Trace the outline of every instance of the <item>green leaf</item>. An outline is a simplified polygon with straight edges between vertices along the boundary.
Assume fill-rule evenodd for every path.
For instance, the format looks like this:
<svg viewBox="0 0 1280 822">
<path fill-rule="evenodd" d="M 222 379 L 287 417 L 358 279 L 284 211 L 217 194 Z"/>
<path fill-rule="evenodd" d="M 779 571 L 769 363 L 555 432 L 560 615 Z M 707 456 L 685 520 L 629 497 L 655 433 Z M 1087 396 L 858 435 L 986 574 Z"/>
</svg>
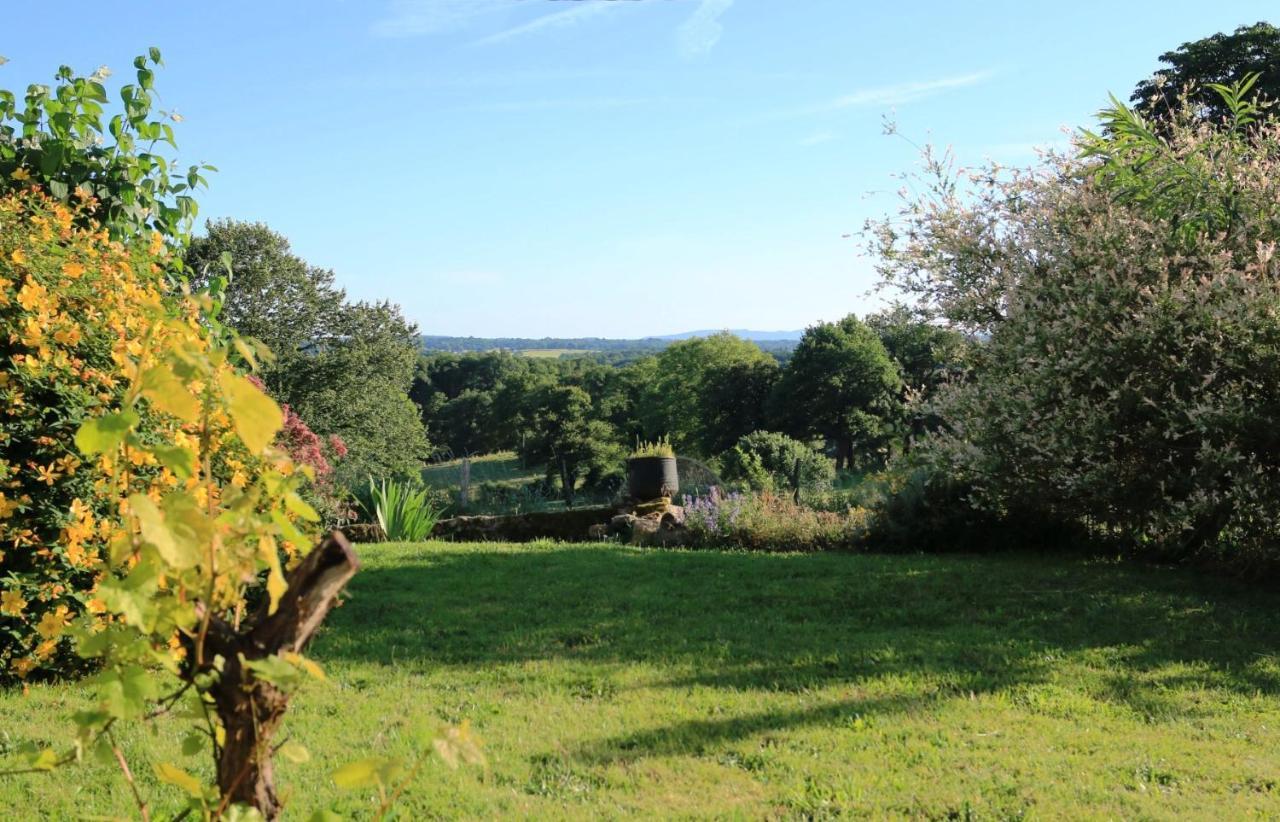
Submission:
<svg viewBox="0 0 1280 822">
<path fill-rule="evenodd" d="M 271 655 L 260 659 L 252 660 L 245 660 L 243 664 L 254 672 L 256 678 L 269 682 L 284 690 L 293 690 L 303 683 L 307 677 L 306 672 L 277 655 Z"/>
<path fill-rule="evenodd" d="M 225 822 L 263 822 L 263 817 L 258 809 L 242 803 L 237 803 L 228 807 L 227 811 L 224 817 Z"/>
<path fill-rule="evenodd" d="M 50 748 L 45 748 L 35 752 L 31 753 L 27 755 L 25 763 L 28 768 L 39 770 L 48 771 L 53 770 L 56 765 L 58 758 L 55 751 Z"/>
<path fill-rule="evenodd" d="M 75 436 L 76 447 L 85 455 L 93 455 L 103 453 L 118 446 L 132 429 L 138 425 L 140 420 L 137 414 L 129 409 L 86 420 L 80 427 Z"/>
<path fill-rule="evenodd" d="M 332 811 L 326 809 L 322 809 L 313 812 L 307 822 L 343 822 L 343 817 Z"/>
<path fill-rule="evenodd" d="M 182 569 L 191 567 L 203 560 L 213 539 L 214 527 L 206 512 L 189 493 L 173 492 L 164 499 L 163 506 L 166 527 L 176 542 L 177 552 L 171 557 L 165 557 L 175 568 Z"/>
<path fill-rule="evenodd" d="M 197 458 L 195 453 L 189 449 L 182 446 L 154 445 L 148 449 L 162 465 L 168 468 L 181 479 L 187 479 L 195 473 Z"/>
<path fill-rule="evenodd" d="M 181 749 L 183 756 L 193 756 L 198 754 L 205 750 L 206 744 L 206 737 L 202 734 L 198 732 L 191 732 L 182 739 Z"/>
<path fill-rule="evenodd" d="M 113 716 L 123 719 L 133 719 L 141 717 L 145 712 L 147 700 L 157 696 L 157 677 L 140 666 L 130 666 L 122 669 L 112 669 L 104 672 L 98 676 L 97 681 L 101 688 L 102 707 Z"/>
<path fill-rule="evenodd" d="M 278 405 L 245 377 L 224 371 L 220 378 L 220 383 L 227 400 L 229 412 L 237 434 L 251 453 L 256 456 L 266 448 L 283 425 L 283 415 Z"/>
<path fill-rule="evenodd" d="M 109 611 L 122 615 L 130 626 L 145 630 L 149 629 L 155 620 L 157 609 L 152 597 L 157 588 L 157 578 L 150 572 L 152 565 L 140 565 L 123 580 L 119 580 L 109 577 L 100 584 L 97 594 L 103 601 Z M 87 655 L 91 649 L 82 644 L 81 652 Z M 103 634 L 97 634 L 94 638 L 109 638 Z"/>
<path fill-rule="evenodd" d="M 142 494 L 134 494 L 129 497 L 130 507 L 138 522 L 143 539 L 154 547 L 164 561 L 178 570 L 194 567 L 202 559 L 203 536 L 209 529 L 208 525 L 202 528 L 192 528 L 194 502 L 188 497 L 189 505 L 170 504 L 165 513 L 148 497 Z M 187 495 L 170 495 L 172 500 Z"/>
<path fill-rule="evenodd" d="M 153 767 L 155 774 L 160 781 L 180 788 L 192 797 L 203 798 L 204 792 L 204 787 L 199 779 L 184 770 L 168 763 L 156 763 Z"/>
<path fill-rule="evenodd" d="M 296 493 L 291 492 L 285 497 L 284 502 L 287 509 L 291 512 L 305 520 L 312 522 L 320 522 L 320 516 L 310 504 L 305 501 Z"/>
</svg>

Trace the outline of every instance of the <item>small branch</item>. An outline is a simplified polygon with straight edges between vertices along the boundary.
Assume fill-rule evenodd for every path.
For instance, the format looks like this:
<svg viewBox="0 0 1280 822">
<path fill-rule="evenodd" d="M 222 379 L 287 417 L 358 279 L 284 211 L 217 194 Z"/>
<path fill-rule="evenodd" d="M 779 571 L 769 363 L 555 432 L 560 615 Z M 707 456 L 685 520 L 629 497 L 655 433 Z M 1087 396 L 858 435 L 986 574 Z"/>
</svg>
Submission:
<svg viewBox="0 0 1280 822">
<path fill-rule="evenodd" d="M 149 822 L 150 818 L 147 802 L 143 799 L 122 751 L 109 728 L 105 732 L 112 747 L 113 752 L 133 795 L 135 802 L 139 809 L 143 822 Z"/>
<path fill-rule="evenodd" d="M 144 719 L 149 720 L 162 716 L 170 712 L 179 700 L 192 686 L 191 682 L 187 682 L 178 690 L 172 694 L 159 700 L 160 707 L 157 708 L 145 715 Z"/>
</svg>

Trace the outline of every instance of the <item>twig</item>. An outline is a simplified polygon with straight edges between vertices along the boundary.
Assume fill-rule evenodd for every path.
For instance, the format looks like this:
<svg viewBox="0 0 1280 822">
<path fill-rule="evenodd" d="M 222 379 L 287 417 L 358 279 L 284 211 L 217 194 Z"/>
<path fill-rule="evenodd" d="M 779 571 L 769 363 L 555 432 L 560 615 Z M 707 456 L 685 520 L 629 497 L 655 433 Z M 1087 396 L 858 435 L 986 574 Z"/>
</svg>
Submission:
<svg viewBox="0 0 1280 822">
<path fill-rule="evenodd" d="M 117 761 L 130 788 L 141 815 L 143 822 L 149 822 L 150 818 L 147 802 L 142 798 L 133 776 L 121 749 L 115 740 L 109 727 L 104 732 L 108 738 Z"/>
</svg>

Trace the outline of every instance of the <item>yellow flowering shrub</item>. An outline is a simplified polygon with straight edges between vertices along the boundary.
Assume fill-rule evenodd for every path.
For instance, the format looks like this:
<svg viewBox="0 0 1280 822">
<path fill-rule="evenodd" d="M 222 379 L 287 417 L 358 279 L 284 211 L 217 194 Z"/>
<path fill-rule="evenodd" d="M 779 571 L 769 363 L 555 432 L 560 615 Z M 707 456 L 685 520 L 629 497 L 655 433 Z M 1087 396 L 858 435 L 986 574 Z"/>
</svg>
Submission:
<svg viewBox="0 0 1280 822">
<path fill-rule="evenodd" d="M 306 479 L 271 442 L 280 426 L 280 409 L 241 373 L 233 359 L 253 360 L 256 351 L 243 341 L 225 339 L 201 320 L 207 297 L 171 292 L 165 282 L 169 254 L 159 234 L 122 245 L 91 217 L 97 204 L 82 191 L 66 205 L 32 188 L 0 196 L 0 681 L 71 671 L 82 657 L 101 657 L 107 680 L 135 665 L 173 665 L 184 652 L 180 637 L 199 631 L 198 619 L 240 607 L 245 591 L 266 568 L 273 598 L 285 587 L 279 555 L 308 548 L 314 539 L 301 524 L 315 516 L 295 491 Z"/>
</svg>

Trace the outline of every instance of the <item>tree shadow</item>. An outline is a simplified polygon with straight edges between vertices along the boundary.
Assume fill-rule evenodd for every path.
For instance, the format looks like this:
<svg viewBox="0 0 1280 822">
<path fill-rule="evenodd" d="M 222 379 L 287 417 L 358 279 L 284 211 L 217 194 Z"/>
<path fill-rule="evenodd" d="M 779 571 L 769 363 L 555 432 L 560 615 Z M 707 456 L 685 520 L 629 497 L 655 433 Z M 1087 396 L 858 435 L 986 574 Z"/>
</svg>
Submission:
<svg viewBox="0 0 1280 822">
<path fill-rule="evenodd" d="M 1247 695 L 1280 693 L 1273 653 L 1280 630 L 1280 597 L 1236 581 L 1165 568 L 1107 563 L 1060 556 L 886 556 L 836 554 L 782 555 L 566 546 L 547 549 L 427 551 L 395 563 L 375 561 L 352 582 L 350 600 L 334 613 L 314 652 L 321 659 L 476 668 L 539 660 L 562 660 L 586 666 L 645 663 L 672 674 L 641 687 L 798 691 L 889 676 L 915 677 L 932 690 L 909 699 L 850 700 L 793 711 L 687 722 L 603 741 L 585 753 L 595 757 L 680 750 L 769 730 L 826 722 L 847 713 L 895 712 L 938 697 L 987 693 L 1046 682 L 1065 655 L 1084 655 L 1109 671 L 1092 697 L 1124 705 L 1155 720 L 1185 718 L 1187 711 L 1159 698 L 1156 688 L 1202 685 Z"/>
</svg>

